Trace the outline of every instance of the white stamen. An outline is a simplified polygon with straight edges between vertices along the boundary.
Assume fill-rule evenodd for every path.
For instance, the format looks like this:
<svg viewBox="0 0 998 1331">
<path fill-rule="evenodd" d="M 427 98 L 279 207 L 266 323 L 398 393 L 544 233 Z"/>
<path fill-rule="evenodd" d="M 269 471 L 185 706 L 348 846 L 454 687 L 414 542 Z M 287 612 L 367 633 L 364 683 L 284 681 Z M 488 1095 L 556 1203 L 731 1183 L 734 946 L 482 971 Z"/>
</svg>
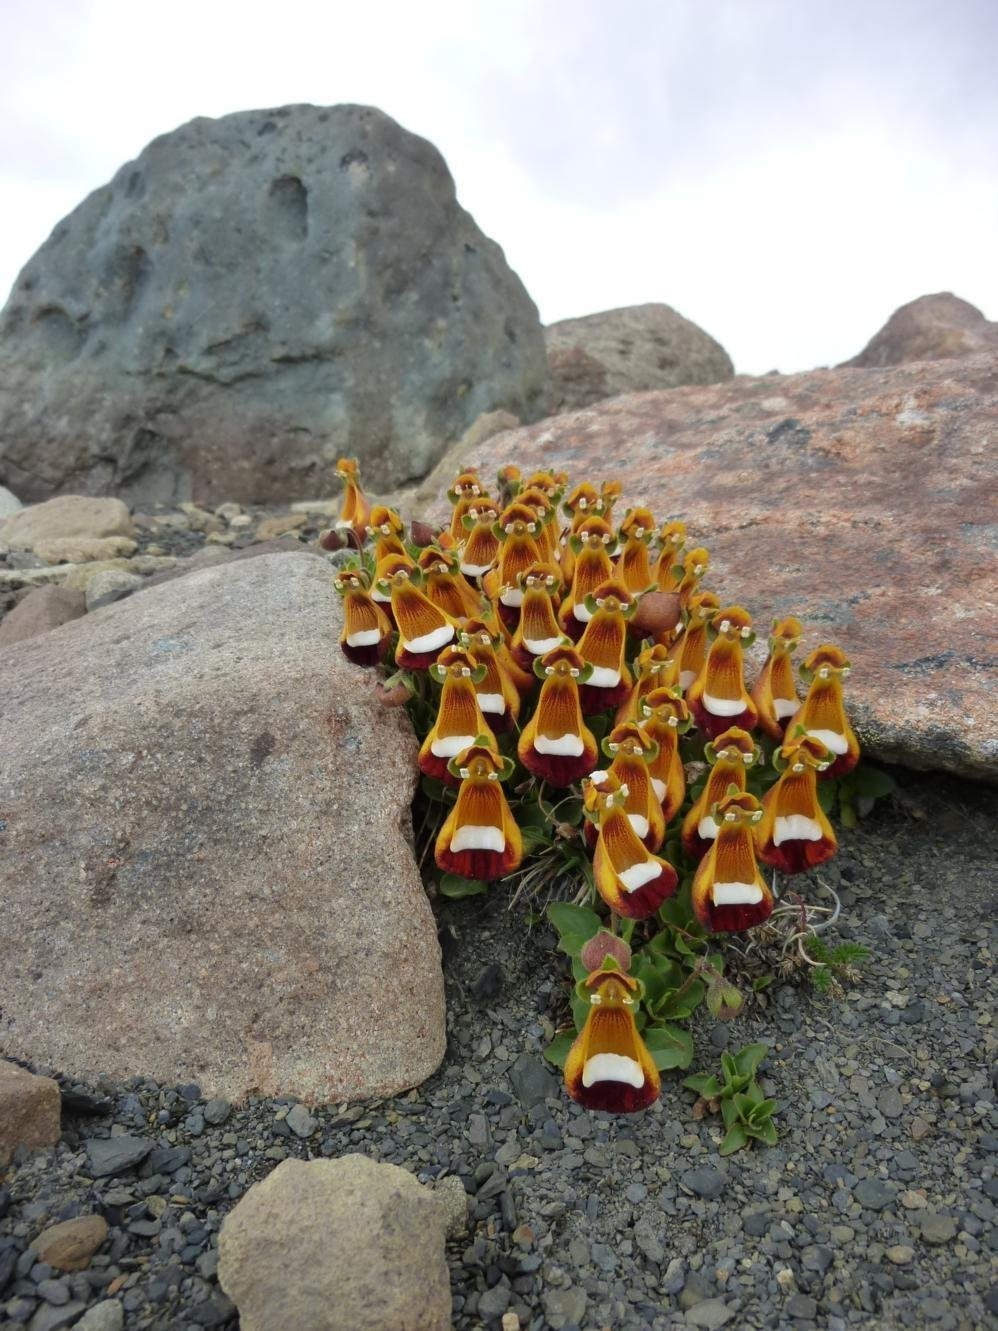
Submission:
<svg viewBox="0 0 998 1331">
<path fill-rule="evenodd" d="M 833 753 L 843 755 L 848 752 L 848 743 L 843 734 L 825 729 L 810 729 L 808 734 L 824 743 L 827 748 Z"/>
<path fill-rule="evenodd" d="M 736 882 L 715 882 L 712 889 L 712 901 L 715 906 L 750 904 L 756 904 L 762 900 L 763 894 L 762 889 L 756 884 Z"/>
<path fill-rule="evenodd" d="M 431 742 L 430 749 L 435 756 L 443 758 L 451 758 L 456 756 L 464 750 L 474 745 L 475 736 L 452 736 L 438 737 Z"/>
<path fill-rule="evenodd" d="M 580 735 L 568 734 L 552 739 L 538 733 L 534 742 L 534 748 L 539 753 L 560 756 L 568 756 L 577 757 L 581 756 L 584 750 L 584 744 Z"/>
<path fill-rule="evenodd" d="M 379 629 L 374 629 L 357 631 L 347 635 L 346 644 L 351 647 L 359 647 L 373 645 L 380 641 L 380 634 Z"/>
<path fill-rule="evenodd" d="M 583 1086 L 588 1088 L 599 1082 L 619 1082 L 639 1089 L 644 1085 L 645 1077 L 640 1065 L 637 1061 L 627 1056 L 611 1053 L 599 1053 L 587 1059 L 584 1066 L 582 1080 Z"/>
<path fill-rule="evenodd" d="M 725 717 L 735 716 L 745 710 L 745 702 L 740 699 L 733 700 L 716 697 L 705 692 L 702 696 L 704 709 L 713 715 Z"/>
<path fill-rule="evenodd" d="M 450 848 L 453 853 L 469 850 L 487 850 L 501 853 L 505 850 L 506 842 L 503 831 L 500 827 L 465 825 L 458 829 L 451 842 Z"/>
<path fill-rule="evenodd" d="M 480 709 L 485 713 L 496 714 L 503 714 L 506 709 L 505 699 L 501 693 L 477 693 L 477 698 Z"/>
<path fill-rule="evenodd" d="M 662 871 L 660 863 L 650 860 L 637 863 L 622 871 L 617 871 L 617 876 L 628 893 L 632 893 L 647 883 L 659 877 Z"/>
<path fill-rule="evenodd" d="M 800 704 L 797 698 L 790 699 L 774 698 L 773 703 L 775 716 L 778 720 L 782 720 L 794 714 L 798 709 Z"/>
<path fill-rule="evenodd" d="M 702 840 L 712 840 L 716 839 L 720 829 L 719 825 L 712 816 L 708 815 L 701 819 L 698 825 L 698 834 Z"/>
<path fill-rule="evenodd" d="M 561 636 L 542 639 L 531 639 L 524 637 L 523 641 L 524 645 L 529 652 L 538 656 L 543 655 L 552 650 L 561 644 L 563 640 Z"/>
<path fill-rule="evenodd" d="M 642 839 L 648 834 L 649 826 L 648 819 L 642 815 L 633 813 L 628 815 L 630 823 L 637 836 Z"/>
<path fill-rule="evenodd" d="M 773 844 L 777 846 L 788 840 L 817 841 L 821 839 L 822 835 L 821 829 L 817 821 L 804 815 L 796 814 L 775 817 Z"/>
<path fill-rule="evenodd" d="M 426 653 L 444 647 L 454 636 L 454 627 L 450 624 L 444 624 L 429 633 L 404 642 L 404 649 L 414 654 Z"/>
<path fill-rule="evenodd" d="M 587 682 L 591 687 L 614 688 L 620 683 L 621 676 L 619 671 L 608 668 L 595 666 Z"/>
</svg>

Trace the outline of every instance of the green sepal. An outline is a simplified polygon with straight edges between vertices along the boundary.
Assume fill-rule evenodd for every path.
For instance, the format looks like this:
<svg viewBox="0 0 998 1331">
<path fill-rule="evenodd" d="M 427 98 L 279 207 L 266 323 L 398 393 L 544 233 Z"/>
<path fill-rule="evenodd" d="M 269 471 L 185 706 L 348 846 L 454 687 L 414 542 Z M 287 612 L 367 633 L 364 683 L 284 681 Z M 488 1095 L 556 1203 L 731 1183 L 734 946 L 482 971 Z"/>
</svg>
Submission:
<svg viewBox="0 0 998 1331">
<path fill-rule="evenodd" d="M 472 683 L 477 685 L 485 679 L 489 669 L 485 663 L 478 663 L 472 668 L 471 679 Z"/>
<path fill-rule="evenodd" d="M 428 672 L 437 683 L 443 684 L 447 677 L 447 671 L 444 667 L 440 666 L 438 662 L 432 662 L 428 668 Z"/>
</svg>

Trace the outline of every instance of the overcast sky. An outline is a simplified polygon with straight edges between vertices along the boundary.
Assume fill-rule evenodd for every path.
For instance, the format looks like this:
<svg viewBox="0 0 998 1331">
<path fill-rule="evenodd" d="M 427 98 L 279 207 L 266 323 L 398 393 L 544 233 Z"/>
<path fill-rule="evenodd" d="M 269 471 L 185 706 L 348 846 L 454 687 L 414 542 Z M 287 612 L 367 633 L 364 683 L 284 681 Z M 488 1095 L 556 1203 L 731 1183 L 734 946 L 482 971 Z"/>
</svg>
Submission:
<svg viewBox="0 0 998 1331">
<path fill-rule="evenodd" d="M 454 175 L 460 200 L 504 250 L 548 322 L 634 302 L 666 301 L 720 340 L 740 371 L 796 370 L 840 361 L 857 352 L 897 306 L 927 291 L 953 290 L 998 319 L 998 0 L 501 0 L 349 0 L 169 0 L 0 0 L 0 300 L 56 222 L 152 138 L 194 117 L 294 102 L 373 104 L 437 144 Z"/>
</svg>

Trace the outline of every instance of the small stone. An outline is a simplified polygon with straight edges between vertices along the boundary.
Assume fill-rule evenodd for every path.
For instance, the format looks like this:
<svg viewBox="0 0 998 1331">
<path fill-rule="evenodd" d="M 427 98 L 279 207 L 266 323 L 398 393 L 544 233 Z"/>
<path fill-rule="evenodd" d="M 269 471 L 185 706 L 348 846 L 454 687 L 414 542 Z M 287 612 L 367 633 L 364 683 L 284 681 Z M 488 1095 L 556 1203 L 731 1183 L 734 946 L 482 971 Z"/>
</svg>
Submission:
<svg viewBox="0 0 998 1331">
<path fill-rule="evenodd" d="M 87 612 L 92 612 L 126 597 L 143 585 L 143 577 L 122 570 L 106 569 L 97 573 L 87 583 L 85 595 Z"/>
<path fill-rule="evenodd" d="M 886 1249 L 885 1255 L 890 1262 L 896 1265 L 905 1265 L 910 1264 L 913 1260 L 915 1255 L 914 1251 L 911 1247 L 904 1245 L 895 1245 Z"/>
<path fill-rule="evenodd" d="M 141 1163 L 152 1150 L 152 1142 L 146 1139 L 128 1135 L 124 1135 L 105 1139 L 92 1139 L 87 1144 L 87 1149 L 90 1160 L 90 1172 L 94 1178 L 114 1176 L 123 1173 Z"/>
<path fill-rule="evenodd" d="M 811 1297 L 797 1292 L 789 1298 L 785 1306 L 785 1310 L 790 1317 L 806 1320 L 814 1320 L 817 1314 L 817 1305 L 815 1300 Z"/>
<path fill-rule="evenodd" d="M 832 1264 L 834 1255 L 831 1249 L 824 1245 L 811 1245 L 804 1249 L 802 1255 L 802 1263 L 805 1269 L 824 1274 Z"/>
<path fill-rule="evenodd" d="M 223 1098 L 213 1098 L 205 1104 L 203 1112 L 205 1122 L 213 1126 L 218 1126 L 224 1123 L 230 1114 L 231 1108 L 229 1101 Z"/>
<path fill-rule="evenodd" d="M 585 1290 L 575 1287 L 564 1289 L 547 1290 L 542 1296 L 542 1300 L 545 1316 L 552 1331 L 560 1331 L 564 1327 L 581 1325 L 588 1300 Z"/>
<path fill-rule="evenodd" d="M 515 1312 L 510 1311 L 503 1315 L 501 1323 L 501 1331 L 521 1331 L 521 1325 L 519 1317 Z"/>
<path fill-rule="evenodd" d="M 728 1305 L 720 1298 L 711 1298 L 696 1304 L 685 1312 L 685 1320 L 688 1325 L 704 1328 L 708 1331 L 712 1331 L 726 1324 L 735 1315 L 736 1309 Z"/>
<path fill-rule="evenodd" d="M 58 586 L 53 585 L 33 588 L 0 622 L 0 646 L 6 646 L 41 634 L 83 615 L 86 611 L 85 598 L 81 592 Z"/>
<path fill-rule="evenodd" d="M 37 1289 L 39 1296 L 49 1303 L 55 1306 L 62 1306 L 68 1303 L 70 1299 L 70 1291 L 67 1281 L 50 1278 L 38 1282 Z"/>
<path fill-rule="evenodd" d="M 685 1172 L 682 1176 L 682 1184 L 698 1196 L 710 1200 L 718 1198 L 725 1190 L 728 1184 L 727 1176 L 720 1171 L 705 1165 L 704 1167 Z"/>
<path fill-rule="evenodd" d="M 881 1091 L 877 1098 L 877 1107 L 882 1115 L 888 1118 L 898 1118 L 903 1111 L 903 1103 L 899 1092 L 896 1087 L 888 1086 Z"/>
<path fill-rule="evenodd" d="M 28 1331 L 59 1331 L 76 1323 L 87 1306 L 83 1301 L 73 1301 L 62 1306 L 44 1305 L 40 1306 L 28 1325 Z"/>
<path fill-rule="evenodd" d="M 255 535 L 258 541 L 272 540 L 291 532 L 299 530 L 308 524 L 308 514 L 291 512 L 290 514 L 274 516 L 263 519 L 257 526 Z"/>
<path fill-rule="evenodd" d="M 899 1201 L 904 1208 L 910 1210 L 921 1210 L 926 1208 L 928 1203 L 924 1193 L 914 1190 L 909 1189 L 900 1194 Z"/>
<path fill-rule="evenodd" d="M 307 1139 L 316 1131 L 317 1121 L 305 1106 L 299 1103 L 291 1107 L 286 1117 L 285 1121 L 290 1130 L 301 1139 Z"/>
<path fill-rule="evenodd" d="M 915 1141 L 920 1141 L 924 1139 L 931 1130 L 931 1124 L 926 1120 L 920 1116 L 916 1116 L 912 1120 L 909 1128 L 910 1134 Z"/>
<path fill-rule="evenodd" d="M 509 1287 L 501 1282 L 486 1290 L 480 1295 L 478 1306 L 478 1314 L 485 1319 L 498 1319 L 507 1309 L 511 1299 L 511 1291 Z"/>
<path fill-rule="evenodd" d="M 109 1299 L 96 1304 L 90 1308 L 76 1325 L 75 1331 L 122 1331 L 124 1324 L 124 1311 L 121 1303 L 113 1299 Z"/>
<path fill-rule="evenodd" d="M 58 1083 L 52 1079 L 31 1074 L 15 1064 L 0 1059 L 0 1167 L 8 1163 L 16 1147 L 23 1146 L 32 1149 L 53 1145 L 59 1140 L 61 1103 Z"/>
<path fill-rule="evenodd" d="M 957 1232 L 957 1226 L 955 1218 L 949 1215 L 930 1212 L 921 1217 L 919 1223 L 921 1236 L 924 1242 L 934 1246 L 945 1244 L 954 1238 Z"/>
<path fill-rule="evenodd" d="M 880 1179 L 873 1177 L 869 1177 L 858 1181 L 853 1189 L 853 1194 L 857 1201 L 865 1208 L 878 1211 L 883 1209 L 893 1201 L 895 1196 L 894 1187 Z"/>
<path fill-rule="evenodd" d="M 449 1239 L 454 1239 L 465 1233 L 468 1227 L 468 1196 L 460 1178 L 455 1175 L 447 1175 L 438 1180 L 433 1189 L 434 1196 L 438 1199 L 445 1213 L 446 1234 Z"/>
<path fill-rule="evenodd" d="M 131 557 L 138 548 L 134 540 L 122 537 L 91 538 L 77 537 L 62 537 L 40 540 L 35 544 L 34 552 L 50 565 L 77 564 Z"/>
<path fill-rule="evenodd" d="M 39 1261 L 61 1271 L 72 1272 L 84 1270 L 89 1264 L 91 1258 L 107 1237 L 108 1225 L 101 1216 L 88 1215 L 78 1217 L 49 1226 L 30 1244 Z"/>
<path fill-rule="evenodd" d="M 526 1053 L 521 1053 L 509 1070 L 510 1083 L 520 1103 L 526 1108 L 530 1108 L 559 1093 L 559 1083 L 538 1058 Z"/>
</svg>

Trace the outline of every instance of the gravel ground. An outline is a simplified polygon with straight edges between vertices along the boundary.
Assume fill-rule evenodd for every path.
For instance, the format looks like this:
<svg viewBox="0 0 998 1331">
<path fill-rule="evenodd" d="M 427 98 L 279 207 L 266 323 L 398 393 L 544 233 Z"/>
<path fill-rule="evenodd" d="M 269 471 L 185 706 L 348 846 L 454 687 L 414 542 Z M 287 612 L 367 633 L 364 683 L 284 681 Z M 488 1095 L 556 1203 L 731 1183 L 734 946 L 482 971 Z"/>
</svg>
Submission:
<svg viewBox="0 0 998 1331">
<path fill-rule="evenodd" d="M 998 1291 L 992 1287 L 998 1132 L 988 1058 L 991 1051 L 989 889 L 998 852 L 993 791 L 942 778 L 900 773 L 901 791 L 850 834 L 824 874 L 841 892 L 845 910 L 840 933 L 872 946 L 862 983 L 837 1002 L 785 983 L 769 991 L 769 1005 L 723 1025 L 698 1022 L 696 1069 L 714 1068 L 719 1050 L 762 1038 L 772 1046 L 761 1080 L 781 1104 L 779 1146 L 719 1158 L 716 1120 L 692 1118 L 693 1095 L 665 1073 L 662 1101 L 634 1119 L 584 1113 L 567 1099 L 539 1057 L 546 1025 L 561 1012 L 566 978 L 547 927 L 526 928 L 500 892 L 440 907 L 448 984 L 450 1043 L 443 1068 L 419 1090 L 393 1101 L 309 1110 L 285 1100 L 255 1100 L 237 1108 L 203 1099 L 197 1086 L 163 1087 L 147 1080 L 71 1088 L 59 1147 L 15 1161 L 0 1189 L 0 1324 L 50 1331 L 74 1323 L 85 1305 L 112 1292 L 123 1303 L 125 1327 L 175 1331 L 237 1323 L 215 1277 L 217 1233 L 226 1210 L 280 1159 L 359 1152 L 408 1167 L 425 1180 L 457 1173 L 469 1193 L 469 1233 L 449 1246 L 457 1331 L 496 1327 L 509 1309 L 532 1331 L 642 1331 L 670 1327 L 977 1328 L 994 1323 Z M 106 1216 L 112 1233 L 88 1271 L 68 1277 L 36 1263 L 25 1246 L 44 1225 L 92 1209 Z"/>
</svg>

